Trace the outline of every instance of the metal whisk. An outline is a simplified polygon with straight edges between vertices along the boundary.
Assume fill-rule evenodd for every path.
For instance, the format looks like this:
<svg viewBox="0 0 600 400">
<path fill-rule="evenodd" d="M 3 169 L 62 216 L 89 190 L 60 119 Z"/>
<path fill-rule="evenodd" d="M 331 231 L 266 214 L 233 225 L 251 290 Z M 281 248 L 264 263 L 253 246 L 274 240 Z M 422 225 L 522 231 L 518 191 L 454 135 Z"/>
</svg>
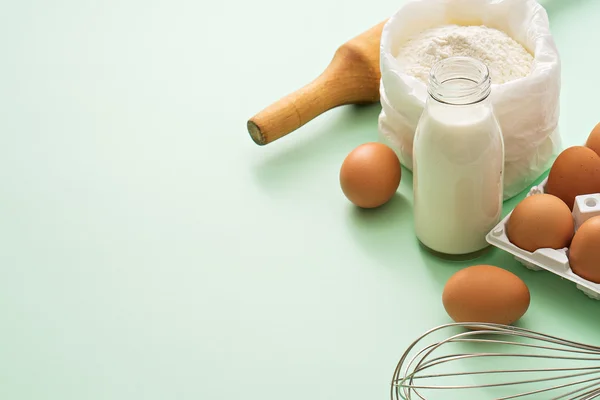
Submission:
<svg viewBox="0 0 600 400">
<path fill-rule="evenodd" d="M 452 323 L 435 328 L 427 332 L 412 343 L 403 355 L 394 372 L 390 396 L 394 400 L 431 400 L 440 399 L 482 400 L 486 399 L 505 400 L 509 399 L 578 400 L 600 399 L 600 347 L 580 343 L 517 327 L 485 323 Z M 464 331 L 469 326 L 477 329 Z"/>
</svg>

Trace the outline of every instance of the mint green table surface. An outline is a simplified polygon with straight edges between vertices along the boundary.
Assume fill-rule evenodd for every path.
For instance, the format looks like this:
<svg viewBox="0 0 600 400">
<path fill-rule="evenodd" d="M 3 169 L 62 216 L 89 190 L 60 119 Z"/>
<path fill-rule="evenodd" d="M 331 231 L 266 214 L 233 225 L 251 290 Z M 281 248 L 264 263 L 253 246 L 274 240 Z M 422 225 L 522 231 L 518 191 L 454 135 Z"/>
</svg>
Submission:
<svg viewBox="0 0 600 400">
<path fill-rule="evenodd" d="M 74 1 L 5 1 L 0 14 L 0 88 L 0 398 L 5 400 L 208 399 L 387 399 L 392 372 L 405 347 L 425 330 L 450 321 L 441 304 L 442 286 L 452 274 L 470 263 L 443 263 L 418 248 L 413 234 L 411 176 L 405 169 L 397 198 L 378 211 L 358 211 L 345 199 L 338 185 L 339 168 L 346 154 L 360 143 L 376 140 L 378 107 L 342 107 L 326 114 L 283 139 L 262 148 L 253 144 L 244 127 L 247 119 L 268 104 L 320 74 L 338 45 L 395 12 L 402 1 L 338 2 L 334 0 L 222 2 L 148 0 Z M 566 146 L 581 143 L 600 118 L 597 72 L 600 65 L 599 1 L 552 1 L 548 5 L 552 27 L 564 62 L 561 125 Z M 589 299 L 570 283 L 545 272 L 532 272 L 496 249 L 475 263 L 491 263 L 515 272 L 528 284 L 532 295 L 531 307 L 519 325 L 586 342 L 600 344 L 600 302 Z M 505 214 L 523 196 L 505 204 Z"/>
</svg>

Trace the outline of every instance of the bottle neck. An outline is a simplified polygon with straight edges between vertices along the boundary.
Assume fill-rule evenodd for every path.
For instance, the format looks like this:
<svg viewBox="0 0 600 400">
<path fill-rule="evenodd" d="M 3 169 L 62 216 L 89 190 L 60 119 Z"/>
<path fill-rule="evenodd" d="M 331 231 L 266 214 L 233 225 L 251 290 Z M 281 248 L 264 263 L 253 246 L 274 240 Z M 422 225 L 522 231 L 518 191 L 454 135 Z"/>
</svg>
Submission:
<svg viewBox="0 0 600 400">
<path fill-rule="evenodd" d="M 429 80 L 428 90 L 430 97 L 441 103 L 452 105 L 467 105 L 479 103 L 488 98 L 491 92 L 491 81 L 489 70 L 485 64 L 475 59 L 468 57 L 450 57 L 436 63 L 431 70 Z"/>
</svg>

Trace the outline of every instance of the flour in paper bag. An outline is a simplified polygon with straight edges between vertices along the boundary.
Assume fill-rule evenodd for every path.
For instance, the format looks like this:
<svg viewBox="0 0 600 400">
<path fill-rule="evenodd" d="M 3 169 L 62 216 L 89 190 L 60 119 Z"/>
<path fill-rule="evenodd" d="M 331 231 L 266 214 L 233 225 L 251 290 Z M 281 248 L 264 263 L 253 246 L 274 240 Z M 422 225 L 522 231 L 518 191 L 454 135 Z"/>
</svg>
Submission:
<svg viewBox="0 0 600 400">
<path fill-rule="evenodd" d="M 502 84 L 526 76 L 530 73 L 533 62 L 533 56 L 520 44 L 503 32 L 483 26 L 470 26 L 447 25 L 426 30 L 409 38 L 400 49 L 396 58 L 401 65 L 405 73 L 427 83 L 429 78 L 429 73 L 433 65 L 443 59 L 454 56 L 465 56 L 477 59 L 484 63 L 489 67 L 492 84 Z"/>
</svg>

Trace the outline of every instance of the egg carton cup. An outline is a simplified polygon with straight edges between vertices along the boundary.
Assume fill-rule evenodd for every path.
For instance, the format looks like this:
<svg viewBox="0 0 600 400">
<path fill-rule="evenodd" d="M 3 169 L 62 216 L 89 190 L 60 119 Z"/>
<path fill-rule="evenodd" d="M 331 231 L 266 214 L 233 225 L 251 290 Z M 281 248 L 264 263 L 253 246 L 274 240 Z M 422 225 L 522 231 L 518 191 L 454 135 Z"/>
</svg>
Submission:
<svg viewBox="0 0 600 400">
<path fill-rule="evenodd" d="M 600 285 L 582 278 L 574 273 L 570 268 L 568 256 L 568 248 L 558 249 L 544 248 L 531 252 L 521 249 L 510 242 L 506 234 L 506 225 L 513 211 L 501 220 L 486 236 L 487 242 L 491 245 L 512 254 L 514 258 L 527 268 L 536 271 L 545 270 L 575 283 L 577 288 L 593 299 L 600 300 Z M 587 220 L 600 214 L 600 193 L 596 194 L 582 195 L 576 197 L 572 213 L 576 231 Z M 527 196 L 538 194 L 543 194 L 547 181 L 547 177 L 542 183 L 531 188 Z"/>
</svg>

